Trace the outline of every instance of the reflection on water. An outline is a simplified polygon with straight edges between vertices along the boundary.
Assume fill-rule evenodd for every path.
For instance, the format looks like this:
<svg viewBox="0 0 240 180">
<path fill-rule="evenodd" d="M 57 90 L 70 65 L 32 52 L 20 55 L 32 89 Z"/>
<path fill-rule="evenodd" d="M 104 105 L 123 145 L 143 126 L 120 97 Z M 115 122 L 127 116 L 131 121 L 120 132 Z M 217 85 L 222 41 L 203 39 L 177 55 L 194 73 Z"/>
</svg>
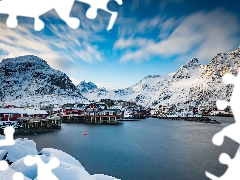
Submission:
<svg viewBox="0 0 240 180">
<path fill-rule="evenodd" d="M 179 179 L 187 180 L 200 179 L 209 179 L 205 177 L 205 170 L 217 176 L 221 175 L 226 171 L 227 166 L 220 164 L 218 160 L 219 156 L 223 151 L 233 157 L 239 145 L 226 137 L 224 144 L 219 147 L 212 144 L 211 140 L 214 134 L 215 134 L 227 125 L 215 125 L 202 123 L 156 119 L 152 118 L 147 119 L 133 122 L 125 122 L 120 125 L 98 125 L 76 124 L 62 124 L 62 129 L 51 133 L 24 136 L 34 140 L 37 144 L 38 151 L 45 147 L 50 147 L 62 150 L 79 160 L 90 174 L 107 174 L 125 180 L 149 180 L 170 179 L 174 180 Z M 213 119 L 226 123 L 233 123 L 235 119 L 231 118 L 214 117 Z M 82 134 L 87 131 L 87 135 Z M 22 136 L 17 135 L 15 138 Z"/>
</svg>

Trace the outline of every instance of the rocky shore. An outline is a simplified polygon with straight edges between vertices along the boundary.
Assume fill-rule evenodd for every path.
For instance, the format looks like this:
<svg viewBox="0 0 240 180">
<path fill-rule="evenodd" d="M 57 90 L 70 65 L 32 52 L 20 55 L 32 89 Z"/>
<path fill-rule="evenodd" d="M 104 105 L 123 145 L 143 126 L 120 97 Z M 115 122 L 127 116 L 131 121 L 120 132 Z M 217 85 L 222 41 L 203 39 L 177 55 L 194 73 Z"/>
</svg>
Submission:
<svg viewBox="0 0 240 180">
<path fill-rule="evenodd" d="M 221 124 L 219 121 L 210 119 L 209 117 L 156 117 L 154 118 L 164 119 L 177 120 L 190 121 L 195 122 L 199 122 L 213 124 Z"/>
</svg>

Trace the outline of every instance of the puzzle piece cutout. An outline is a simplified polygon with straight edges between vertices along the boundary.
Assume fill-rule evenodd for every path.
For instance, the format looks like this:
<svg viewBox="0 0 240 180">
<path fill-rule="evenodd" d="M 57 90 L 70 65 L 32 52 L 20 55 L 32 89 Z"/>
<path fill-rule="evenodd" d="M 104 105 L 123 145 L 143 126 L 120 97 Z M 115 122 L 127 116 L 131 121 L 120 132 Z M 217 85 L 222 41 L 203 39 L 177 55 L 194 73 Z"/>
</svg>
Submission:
<svg viewBox="0 0 240 180">
<path fill-rule="evenodd" d="M 75 0 L 2 0 L 0 3 L 0 13 L 5 14 L 9 14 L 9 16 L 6 23 L 9 28 L 15 28 L 18 24 L 17 16 L 22 16 L 34 18 L 34 29 L 37 31 L 44 29 L 44 22 L 38 17 L 54 8 L 62 20 L 63 20 L 67 23 L 70 28 L 76 29 L 79 27 L 80 21 L 78 18 L 70 17 L 70 13 Z M 101 9 L 108 12 L 112 15 L 107 29 L 108 30 L 112 29 L 114 23 L 117 17 L 118 13 L 108 10 L 107 5 L 110 0 L 77 0 L 77 1 L 89 4 L 91 6 L 88 10 L 86 14 L 88 18 L 93 19 L 97 16 L 97 9 Z M 122 0 L 114 0 L 120 5 L 122 4 Z"/>
<path fill-rule="evenodd" d="M 0 146 L 5 146 L 14 145 L 15 143 L 14 138 L 13 140 L 13 135 L 15 131 L 13 127 L 11 126 L 4 128 L 4 133 L 6 138 L 4 140 L 0 140 Z M 7 161 L 3 160 L 1 160 L 0 163 L 0 171 L 6 171 L 8 168 L 9 167 Z M 23 180 L 24 178 L 23 174 L 19 172 L 17 172 L 13 174 L 13 180 Z"/>
<path fill-rule="evenodd" d="M 13 180 L 24 180 L 24 177 L 22 173 L 21 172 L 17 172 L 13 174 Z"/>
<path fill-rule="evenodd" d="M 239 180 L 240 176 L 240 170 L 239 172 L 240 162 L 240 150 L 239 148 L 234 158 L 232 159 L 231 160 L 230 156 L 225 153 L 222 153 L 219 158 L 220 163 L 228 165 L 228 169 L 221 177 L 217 177 L 208 172 L 206 172 L 206 176 L 211 179 L 214 180 Z"/>
<path fill-rule="evenodd" d="M 12 180 L 24 180 L 24 176 L 21 172 L 18 172 L 14 173 L 12 178 L 14 179 Z M 6 171 L 8 168 L 9 167 L 7 162 L 3 160 L 1 160 L 0 163 L 0 171 Z"/>
<path fill-rule="evenodd" d="M 38 174 L 37 179 L 40 180 L 44 180 L 49 179 L 54 180 L 58 180 L 58 178 L 52 173 L 52 169 L 53 169 L 57 168 L 60 164 L 60 161 L 56 158 L 52 157 L 48 163 L 49 164 L 44 163 L 40 157 L 38 156 L 31 156 L 29 155 L 24 158 L 24 162 L 27 166 L 31 166 L 35 164 L 39 165 L 38 166 L 38 170 L 37 172 Z"/>
<path fill-rule="evenodd" d="M 5 146 L 14 145 L 15 143 L 14 138 L 13 140 L 13 135 L 15 131 L 15 129 L 11 126 L 7 127 L 4 129 L 5 138 L 4 140 L 0 140 L 0 146 Z"/>
<path fill-rule="evenodd" d="M 217 101 L 217 105 L 218 109 L 223 109 L 227 107 L 227 106 L 231 106 L 232 111 L 233 111 L 236 122 L 226 127 L 221 131 L 214 136 L 212 140 L 214 144 L 219 146 L 222 145 L 222 144 L 224 140 L 224 136 L 226 136 L 239 143 L 240 145 L 240 116 L 239 105 L 240 94 L 239 96 L 240 88 L 240 83 L 238 83 L 239 80 L 237 79 L 240 79 L 240 75 L 239 75 L 236 77 L 230 74 L 226 74 L 223 78 L 223 81 L 228 84 L 234 84 L 234 90 L 231 97 L 231 101 L 229 102 L 221 101 Z"/>
<path fill-rule="evenodd" d="M 223 109 L 227 107 L 227 106 L 231 106 L 231 108 L 234 114 L 235 120 L 236 122 L 224 128 L 213 136 L 212 141 L 215 145 L 219 146 L 223 144 L 224 138 L 225 136 L 230 138 L 240 144 L 240 113 L 238 104 L 239 102 L 240 96 L 239 91 L 240 93 L 240 74 L 236 77 L 228 73 L 223 77 L 223 81 L 228 84 L 234 84 L 234 90 L 231 97 L 230 102 L 221 101 L 221 100 L 217 101 L 217 105 L 218 109 Z M 206 176 L 212 179 L 213 180 L 221 180 L 236 179 L 240 179 L 240 173 L 239 169 L 240 165 L 240 149 L 239 148 L 233 160 L 227 154 L 223 153 L 221 154 L 219 159 L 220 163 L 228 165 L 228 169 L 225 173 L 225 174 L 220 177 L 217 177 L 207 172 L 206 171 Z"/>
<path fill-rule="evenodd" d="M 118 13 L 116 12 L 115 12 L 108 10 L 107 5 L 110 0 L 96 0 L 98 1 L 94 0 L 76 0 L 78 1 L 86 3 L 92 6 L 88 9 L 88 10 L 86 14 L 86 16 L 90 19 L 95 19 L 97 15 L 97 10 L 100 9 L 101 9 L 111 14 L 111 16 L 107 29 L 108 30 L 112 29 L 114 23 L 115 23 Z M 120 5 L 122 5 L 123 4 L 122 0 L 114 0 Z"/>
<path fill-rule="evenodd" d="M 6 161 L 2 160 L 0 162 L 0 171 L 6 171 L 8 168 L 8 163 Z"/>
<path fill-rule="evenodd" d="M 78 28 L 80 22 L 77 18 L 71 17 L 69 17 L 70 12 L 72 8 L 74 1 L 75 0 L 4 0 L 0 1 L 0 13 L 9 14 L 9 16 L 6 23 L 8 27 L 12 28 L 16 27 L 18 23 L 17 16 L 20 16 L 31 17 L 35 19 L 34 24 L 34 29 L 38 31 L 44 28 L 44 23 L 38 17 L 44 14 L 54 8 L 62 20 L 64 20 L 68 25 L 70 27 L 74 29 Z"/>
</svg>

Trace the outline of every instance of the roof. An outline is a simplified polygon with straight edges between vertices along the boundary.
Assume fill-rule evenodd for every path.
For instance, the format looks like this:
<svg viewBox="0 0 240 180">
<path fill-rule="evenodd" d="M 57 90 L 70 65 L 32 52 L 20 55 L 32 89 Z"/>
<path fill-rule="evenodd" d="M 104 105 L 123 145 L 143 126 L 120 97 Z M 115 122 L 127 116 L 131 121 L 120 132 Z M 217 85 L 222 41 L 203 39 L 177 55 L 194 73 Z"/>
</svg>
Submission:
<svg viewBox="0 0 240 180">
<path fill-rule="evenodd" d="M 95 103 L 91 103 L 86 106 L 87 109 L 89 105 L 90 107 L 91 104 L 95 106 L 100 109 L 102 109 L 106 107 L 106 105 L 104 104 L 100 104 L 93 102 Z M 103 108 L 103 106 L 104 106 L 104 107 Z"/>
<path fill-rule="evenodd" d="M 104 112 L 102 111 L 106 112 L 116 112 L 120 111 L 121 113 L 121 110 L 119 109 L 105 109 L 100 112 Z"/>
<path fill-rule="evenodd" d="M 48 114 L 47 111 L 43 110 L 26 110 L 22 108 L 0 108 L 0 114 L 26 114 L 30 115 L 39 114 Z"/>
</svg>

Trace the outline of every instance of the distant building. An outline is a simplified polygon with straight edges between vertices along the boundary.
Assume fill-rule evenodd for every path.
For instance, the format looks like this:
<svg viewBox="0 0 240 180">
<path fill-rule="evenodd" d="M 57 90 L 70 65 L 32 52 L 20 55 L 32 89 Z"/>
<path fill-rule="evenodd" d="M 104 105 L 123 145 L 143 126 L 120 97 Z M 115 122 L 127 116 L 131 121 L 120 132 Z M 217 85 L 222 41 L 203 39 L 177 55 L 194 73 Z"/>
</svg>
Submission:
<svg viewBox="0 0 240 180">
<path fill-rule="evenodd" d="M 22 108 L 0 108 L 0 120 L 3 121 L 15 121 L 19 119 L 17 118 L 26 117 L 31 117 L 35 118 L 37 117 L 46 118 L 48 114 L 47 111 L 43 110 L 26 110 Z"/>
</svg>

